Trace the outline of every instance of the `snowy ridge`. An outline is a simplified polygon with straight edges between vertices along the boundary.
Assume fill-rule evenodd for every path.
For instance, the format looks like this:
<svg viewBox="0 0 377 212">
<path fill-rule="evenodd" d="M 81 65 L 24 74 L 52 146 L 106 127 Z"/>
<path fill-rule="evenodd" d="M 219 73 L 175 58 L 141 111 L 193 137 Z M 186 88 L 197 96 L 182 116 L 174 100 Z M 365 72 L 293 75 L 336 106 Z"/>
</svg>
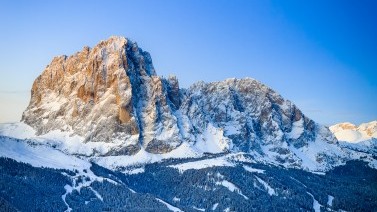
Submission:
<svg viewBox="0 0 377 212">
<path fill-rule="evenodd" d="M 372 122 L 360 124 L 361 125 L 357 126 L 351 123 L 347 122 L 336 124 L 328 128 L 332 131 L 339 141 L 346 141 L 352 143 L 357 143 L 363 141 L 369 140 L 374 138 L 377 139 L 377 121 L 372 121 Z"/>
<path fill-rule="evenodd" d="M 352 158 L 356 159 L 361 158 L 365 161 L 369 163 L 370 167 L 377 168 L 377 161 L 375 155 L 377 155 L 377 121 L 373 121 L 368 123 L 364 123 L 357 126 L 349 122 L 341 123 L 331 126 L 330 129 L 332 131 L 339 141 L 339 146 Z"/>
<path fill-rule="evenodd" d="M 22 123 L 14 123 L 10 124 L 0 124 L 0 131 L 3 136 L 13 136 L 17 138 L 19 143 L 24 143 L 47 150 L 51 149 L 55 152 L 58 152 L 61 157 L 67 157 L 71 160 L 61 160 L 68 162 L 74 159 L 74 165 L 77 155 L 81 157 L 80 161 L 92 161 L 100 165 L 113 170 L 123 170 L 127 174 L 134 174 L 143 172 L 142 168 L 145 164 L 163 161 L 164 159 L 175 158 L 198 158 L 202 157 L 207 153 L 222 153 L 218 145 L 223 144 L 221 140 L 222 136 L 213 138 L 207 136 L 205 141 L 207 145 L 200 145 L 204 143 L 193 143 L 184 142 L 177 148 L 165 154 L 156 154 L 148 152 L 142 147 L 135 155 L 129 155 L 107 156 L 103 154 L 118 145 L 122 145 L 122 141 L 112 143 L 98 142 L 83 142 L 83 138 L 68 132 L 63 132 L 56 130 L 50 132 L 46 134 L 37 136 L 32 128 Z M 369 163 L 371 167 L 377 167 L 377 162 L 372 156 L 373 151 L 377 146 L 377 142 L 373 141 L 365 141 L 362 146 L 354 144 L 349 144 L 342 142 L 334 144 L 317 139 L 305 146 L 297 148 L 284 142 L 276 151 L 276 145 L 270 144 L 261 147 L 261 152 L 256 151 L 248 152 L 229 152 L 224 156 L 173 165 L 171 167 L 176 168 L 181 172 L 191 169 L 202 169 L 214 166 L 233 166 L 238 162 L 256 162 L 280 165 L 287 167 L 300 168 L 314 172 L 318 171 L 322 172 L 330 169 L 335 166 L 344 164 L 348 160 L 361 158 Z M 18 148 L 11 150 L 3 151 L 3 155 L 17 160 L 17 154 Z M 247 171 L 254 172 L 261 172 L 264 170 L 255 170 L 249 167 L 244 167 Z M 35 155 L 34 160 L 41 151 L 34 153 L 32 148 L 27 154 Z M 66 164 L 60 164 L 62 168 L 66 167 L 72 169 L 72 165 Z M 39 159 L 35 161 L 23 161 L 31 164 L 38 163 Z M 45 164 L 49 164 L 45 161 L 41 160 L 40 165 Z"/>
<path fill-rule="evenodd" d="M 84 169 L 88 170 L 92 166 L 88 161 L 80 159 L 74 156 L 71 156 L 43 145 L 35 145 L 28 140 L 20 140 L 8 137 L 0 136 L 0 156 L 4 157 L 8 157 L 20 162 L 28 163 L 35 167 L 45 167 L 59 169 L 78 170 L 83 172 Z"/>
</svg>

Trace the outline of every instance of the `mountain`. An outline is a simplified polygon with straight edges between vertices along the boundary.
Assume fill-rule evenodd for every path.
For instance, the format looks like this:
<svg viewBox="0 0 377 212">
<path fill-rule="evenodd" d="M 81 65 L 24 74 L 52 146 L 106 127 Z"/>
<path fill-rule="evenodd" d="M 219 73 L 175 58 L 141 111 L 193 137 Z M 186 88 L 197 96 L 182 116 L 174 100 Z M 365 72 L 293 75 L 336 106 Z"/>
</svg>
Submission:
<svg viewBox="0 0 377 212">
<path fill-rule="evenodd" d="M 361 125 L 357 126 L 349 122 L 339 123 L 334 125 L 329 128 L 334 135 L 335 135 L 337 139 L 341 141 L 345 141 L 353 143 L 356 143 L 362 141 L 373 139 L 377 139 L 377 121 L 370 121 L 372 122 L 360 124 Z"/>
<path fill-rule="evenodd" d="M 368 153 L 372 155 L 377 156 L 377 121 L 372 121 L 368 123 L 363 123 L 358 126 L 348 122 L 336 124 L 329 128 L 334 134 L 339 141 L 339 145 L 346 149 L 350 149 L 354 151 Z"/>
<path fill-rule="evenodd" d="M 252 78 L 232 79 L 212 83 L 198 82 L 187 88 L 180 88 L 178 79 L 172 75 L 167 78 L 157 76 L 150 54 L 138 47 L 136 43 L 126 38 L 113 36 L 91 48 L 87 47 L 73 55 L 55 57 L 33 84 L 30 103 L 24 112 L 20 123 L 0 124 L 0 209 L 12 211 L 40 210 L 45 211 L 120 211 L 276 211 L 365 210 L 377 208 L 377 187 L 375 181 L 377 174 L 376 146 L 364 145 L 351 146 L 337 140 L 327 127 L 318 124 L 306 116 L 292 103 L 264 84 Z"/>
<path fill-rule="evenodd" d="M 150 54 L 138 47 L 136 43 L 125 38 L 112 36 L 107 41 L 102 41 L 93 48 L 85 47 L 82 51 L 70 56 L 55 57 L 33 84 L 30 103 L 23 114 L 22 121 L 36 130 L 36 135 L 44 135 L 57 130 L 77 136 L 83 146 L 95 146 L 89 154 L 90 156 L 110 156 L 135 155 L 141 152 L 156 154 L 167 154 L 185 145 L 193 152 L 205 153 L 238 152 L 249 153 L 260 159 L 266 158 L 270 161 L 294 167 L 296 166 L 314 169 L 320 168 L 324 169 L 336 161 L 330 161 L 332 157 L 340 157 L 343 153 L 334 145 L 337 141 L 326 127 L 320 126 L 306 116 L 293 104 L 265 85 L 251 78 L 239 79 L 229 79 L 219 82 L 207 83 L 199 82 L 186 89 L 179 88 L 179 83 L 176 77 L 163 78 L 156 75 Z M 79 150 L 65 149 L 78 155 L 88 154 Z M 313 145 L 327 148 L 326 152 L 309 147 Z M 298 153 L 310 149 L 310 155 Z"/>
</svg>

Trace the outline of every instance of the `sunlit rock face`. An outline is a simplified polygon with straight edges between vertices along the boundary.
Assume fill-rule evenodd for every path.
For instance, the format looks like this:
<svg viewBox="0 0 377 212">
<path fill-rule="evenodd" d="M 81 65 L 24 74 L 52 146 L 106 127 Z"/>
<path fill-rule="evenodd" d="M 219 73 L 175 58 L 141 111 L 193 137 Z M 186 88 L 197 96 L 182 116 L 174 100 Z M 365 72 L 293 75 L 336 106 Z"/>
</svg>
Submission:
<svg viewBox="0 0 377 212">
<path fill-rule="evenodd" d="M 136 43 L 121 37 L 112 37 L 106 41 L 102 41 L 92 49 L 86 47 L 81 51 L 71 56 L 63 56 L 55 57 L 33 84 L 30 103 L 23 115 L 22 120 L 37 130 L 37 134 L 44 134 L 54 130 L 72 131 L 76 134 L 84 137 L 85 141 L 104 142 L 112 142 L 116 140 L 123 140 L 123 146 L 113 151 L 112 154 L 133 154 L 140 149 L 140 144 L 150 151 L 160 153 L 167 152 L 179 145 L 181 140 L 175 117 L 172 115 L 173 109 L 169 103 L 167 91 L 169 83 L 156 75 L 150 55 L 138 47 Z M 178 84 L 173 84 L 171 91 L 176 92 Z M 166 129 L 169 129 L 169 135 L 165 135 Z M 163 140 L 159 139 L 162 134 Z"/>
<path fill-rule="evenodd" d="M 71 56 L 63 56 L 55 57 L 33 84 L 30 103 L 23 115 L 23 121 L 34 128 L 38 134 L 45 134 L 55 130 L 68 131 L 83 137 L 85 142 L 111 142 L 119 144 L 105 154 L 110 155 L 133 155 L 143 148 L 148 152 L 162 154 L 174 150 L 184 142 L 196 148 L 213 153 L 232 151 L 252 152 L 261 155 L 273 154 L 283 163 L 297 163 L 289 147 L 300 148 L 308 147 L 310 143 L 318 140 L 332 145 L 336 140 L 327 128 L 318 125 L 306 116 L 292 103 L 261 83 L 251 78 L 239 79 L 229 79 L 219 82 L 207 83 L 199 82 L 186 89 L 180 89 L 178 79 L 173 76 L 163 78 L 156 75 L 150 54 L 138 48 L 137 44 L 125 38 L 113 36 L 106 41 L 102 41 L 93 48 L 86 47 L 81 51 Z"/>
</svg>

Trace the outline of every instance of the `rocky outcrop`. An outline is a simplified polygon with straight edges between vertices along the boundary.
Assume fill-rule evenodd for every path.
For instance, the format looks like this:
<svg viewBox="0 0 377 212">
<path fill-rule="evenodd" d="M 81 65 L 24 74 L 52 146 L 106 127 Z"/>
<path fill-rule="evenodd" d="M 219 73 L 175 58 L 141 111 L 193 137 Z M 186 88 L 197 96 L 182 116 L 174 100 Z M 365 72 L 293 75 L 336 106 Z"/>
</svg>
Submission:
<svg viewBox="0 0 377 212">
<path fill-rule="evenodd" d="M 310 119 L 303 115 L 301 111 L 291 102 L 282 98 L 282 97 L 271 89 L 256 80 L 249 78 L 243 79 L 228 79 L 222 82 L 206 83 L 201 82 L 192 86 L 187 92 L 181 108 L 182 112 L 187 115 L 192 122 L 193 128 L 196 132 L 202 133 L 202 129 L 205 129 L 208 123 L 212 123 L 215 127 L 223 129 L 224 135 L 228 137 L 232 140 L 234 147 L 240 151 L 248 152 L 269 144 L 273 144 L 280 146 L 280 142 L 286 142 L 298 148 L 307 145 L 308 142 L 315 140 L 318 133 L 317 125 Z M 331 143 L 336 141 L 333 138 L 325 136 L 324 140 Z"/>
<path fill-rule="evenodd" d="M 39 77 L 35 81 L 32 88 L 30 104 L 23 114 L 22 120 L 37 130 L 37 134 L 44 134 L 53 130 L 73 131 L 74 133 L 84 137 L 85 141 L 102 142 L 112 142 L 116 140 L 123 140 L 123 145 L 119 149 L 113 150 L 110 154 L 133 154 L 140 149 L 140 144 L 152 152 L 161 153 L 169 151 L 181 143 L 176 121 L 172 113 L 175 108 L 170 106 L 168 99 L 168 89 L 164 80 L 156 75 L 150 55 L 139 48 L 137 44 L 122 37 L 113 37 L 101 42 L 93 48 L 86 47 L 81 51 L 71 56 L 56 56 Z M 164 123 L 163 129 L 169 129 L 170 134 L 159 138 L 164 131 L 159 127 Z M 159 148 L 155 147 L 158 142 Z"/>
<path fill-rule="evenodd" d="M 267 151 L 282 155 L 288 160 L 292 155 L 289 147 L 302 148 L 319 139 L 330 144 L 337 142 L 327 128 L 321 127 L 307 117 L 292 103 L 261 83 L 251 78 L 241 79 L 230 79 L 220 82 L 207 83 L 199 82 L 186 89 L 180 89 L 178 79 L 172 75 L 166 79 L 156 75 L 150 55 L 138 47 L 136 43 L 122 37 L 112 37 L 106 41 L 102 41 L 92 49 L 88 47 L 71 56 L 55 57 L 33 84 L 30 104 L 23 114 L 23 121 L 37 130 L 37 134 L 44 134 L 54 130 L 68 131 L 81 136 L 88 142 L 112 142 L 120 144 L 106 153 L 108 155 L 133 155 L 142 148 L 151 153 L 164 153 L 169 152 L 185 142 L 198 148 L 213 146 L 212 142 L 223 151 L 257 152 L 262 155 Z"/>
</svg>

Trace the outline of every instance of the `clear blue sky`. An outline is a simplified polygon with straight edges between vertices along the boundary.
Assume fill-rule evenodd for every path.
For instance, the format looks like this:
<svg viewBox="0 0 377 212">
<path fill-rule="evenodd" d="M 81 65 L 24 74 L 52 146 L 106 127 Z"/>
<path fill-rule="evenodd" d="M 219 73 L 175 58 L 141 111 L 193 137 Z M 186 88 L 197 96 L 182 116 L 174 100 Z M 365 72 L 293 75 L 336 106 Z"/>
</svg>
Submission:
<svg viewBox="0 0 377 212">
<path fill-rule="evenodd" d="M 64 54 L 69 55 L 82 49 L 84 45 L 92 46 L 112 35 L 122 35 L 138 42 L 139 46 L 151 53 L 158 75 L 176 74 L 179 79 L 182 87 L 187 87 L 195 81 L 202 80 L 207 82 L 221 80 L 231 77 L 251 77 L 263 82 L 299 106 L 309 117 L 322 124 L 332 124 L 337 122 L 350 121 L 357 124 L 377 119 L 377 1 L 372 0 L 284 1 L 253 0 L 249 1 L 212 1 L 208 0 L 188 1 L 181 0 L 145 1 L 26 1 L 11 0 L 0 2 L 0 62 L 0 122 L 17 121 L 28 104 L 32 83 L 54 56 Z"/>
</svg>

